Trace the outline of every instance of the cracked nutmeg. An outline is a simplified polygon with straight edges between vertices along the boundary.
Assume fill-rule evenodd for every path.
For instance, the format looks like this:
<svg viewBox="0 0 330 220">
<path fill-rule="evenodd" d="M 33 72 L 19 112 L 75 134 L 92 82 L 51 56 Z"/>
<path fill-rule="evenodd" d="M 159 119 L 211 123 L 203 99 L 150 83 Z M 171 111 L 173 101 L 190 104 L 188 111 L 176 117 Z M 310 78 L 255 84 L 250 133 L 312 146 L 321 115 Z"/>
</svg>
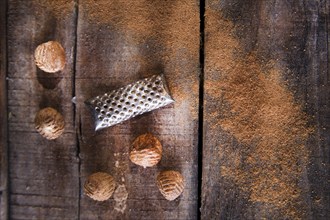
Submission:
<svg viewBox="0 0 330 220">
<path fill-rule="evenodd" d="M 62 115 L 56 110 L 50 107 L 46 107 L 48 108 L 41 109 L 37 114 L 35 118 L 35 127 L 38 132 L 44 137 L 49 140 L 52 140 L 57 138 L 63 133 L 65 125 L 64 119 Z"/>
<path fill-rule="evenodd" d="M 146 134 L 141 135 L 135 139 L 132 145 L 132 148 L 130 152 L 130 159 L 133 163 L 143 167 L 145 168 L 147 167 L 151 167 L 155 165 L 161 160 L 162 154 L 162 146 L 160 142 L 156 137 L 151 134 L 148 133 Z"/>
<path fill-rule="evenodd" d="M 66 62 L 65 52 L 63 48 L 59 42 L 55 41 L 48 41 L 48 42 L 41 44 L 36 48 L 34 56 L 35 56 L 35 62 L 38 67 L 42 70 L 49 73 L 54 73 L 63 70 Z"/>
<path fill-rule="evenodd" d="M 106 173 L 102 172 L 98 172 L 89 176 L 84 185 L 84 193 L 91 198 L 97 201 L 104 201 L 110 198 L 114 192 L 116 185 L 114 178 L 110 175 Z"/>
<path fill-rule="evenodd" d="M 168 200 L 172 201 L 179 197 L 182 193 L 184 189 L 184 180 L 182 176 L 179 172 L 171 170 L 167 171 L 163 171 L 157 175 L 157 185 L 162 195 Z"/>
</svg>

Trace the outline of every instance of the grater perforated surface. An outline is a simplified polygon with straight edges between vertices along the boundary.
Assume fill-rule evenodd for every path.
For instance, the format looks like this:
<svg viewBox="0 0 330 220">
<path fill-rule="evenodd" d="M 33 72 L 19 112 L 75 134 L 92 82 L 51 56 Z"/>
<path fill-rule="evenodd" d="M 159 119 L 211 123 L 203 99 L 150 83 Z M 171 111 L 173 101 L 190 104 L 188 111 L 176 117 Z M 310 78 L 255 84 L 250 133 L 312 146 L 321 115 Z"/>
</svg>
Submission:
<svg viewBox="0 0 330 220">
<path fill-rule="evenodd" d="M 104 128 L 109 127 L 127 120 L 131 118 L 167 105 L 174 102 L 168 91 L 165 80 L 163 75 L 155 75 L 151 77 L 141 80 L 118 89 L 93 98 L 85 103 L 91 106 L 95 117 L 95 130 L 99 130 Z"/>
</svg>

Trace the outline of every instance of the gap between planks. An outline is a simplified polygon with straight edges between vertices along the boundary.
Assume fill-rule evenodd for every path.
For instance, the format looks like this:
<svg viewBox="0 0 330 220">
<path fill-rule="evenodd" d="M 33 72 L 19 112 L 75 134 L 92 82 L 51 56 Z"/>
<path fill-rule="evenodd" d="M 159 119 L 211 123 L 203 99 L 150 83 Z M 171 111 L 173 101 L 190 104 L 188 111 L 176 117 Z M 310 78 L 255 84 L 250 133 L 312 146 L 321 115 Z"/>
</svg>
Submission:
<svg viewBox="0 0 330 220">
<path fill-rule="evenodd" d="M 200 3 L 200 47 L 199 54 L 200 70 L 199 93 L 199 97 L 198 128 L 198 216 L 197 214 L 198 219 L 201 219 L 201 215 L 202 187 L 202 180 L 203 160 L 203 130 L 204 122 L 203 124 L 204 115 L 203 111 L 204 99 L 204 73 L 205 57 L 204 52 L 205 54 L 204 48 L 205 32 L 204 27 L 205 29 L 205 0 L 201 0 Z"/>
<path fill-rule="evenodd" d="M 79 190 L 78 194 L 77 215 L 77 219 L 80 220 L 80 211 L 81 195 L 82 191 L 81 174 L 81 166 L 80 149 L 81 127 L 81 117 L 79 113 L 77 110 L 76 103 L 74 103 L 73 108 L 73 116 L 76 134 L 76 157 L 78 161 L 78 183 L 79 185 L 78 190 Z M 76 96 L 76 80 L 77 58 L 78 31 L 79 9 L 79 0 L 74 0 L 75 5 L 74 8 L 75 17 L 74 18 L 74 23 L 75 28 L 74 37 L 74 47 L 73 66 L 72 93 L 72 97 L 75 98 Z"/>
</svg>

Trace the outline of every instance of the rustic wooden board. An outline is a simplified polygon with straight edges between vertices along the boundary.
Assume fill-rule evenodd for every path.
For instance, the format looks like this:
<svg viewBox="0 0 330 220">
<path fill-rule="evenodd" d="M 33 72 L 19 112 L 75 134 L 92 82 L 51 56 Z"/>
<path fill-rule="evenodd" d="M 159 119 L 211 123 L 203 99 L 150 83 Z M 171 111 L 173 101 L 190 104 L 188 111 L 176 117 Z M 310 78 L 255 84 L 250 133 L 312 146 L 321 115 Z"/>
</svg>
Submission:
<svg viewBox="0 0 330 220">
<path fill-rule="evenodd" d="M 295 218 L 310 219 L 330 219 L 329 156 L 330 139 L 329 134 L 330 119 L 329 51 L 329 1 L 323 1 L 220 1 L 207 0 L 206 5 L 205 28 L 205 63 L 203 173 L 202 192 L 202 219 L 291 219 Z M 239 130 L 248 118 L 257 118 L 265 124 L 274 125 L 272 119 L 276 122 L 283 122 L 280 115 L 268 115 L 264 118 L 258 118 L 261 110 L 249 104 L 249 100 L 254 100 L 255 105 L 261 108 L 272 106 L 265 101 L 262 106 L 258 102 L 260 88 L 264 89 L 265 96 L 275 100 L 276 95 L 287 94 L 273 105 L 275 113 L 282 112 L 284 117 L 288 114 L 301 115 L 300 109 L 307 113 L 309 124 L 301 127 L 299 131 L 306 132 L 303 127 L 315 127 L 306 142 L 300 143 L 300 147 L 292 145 L 302 133 L 293 133 L 296 128 L 284 123 L 279 129 L 287 132 L 287 136 L 280 136 L 290 144 L 287 148 L 259 149 L 263 155 L 253 154 L 245 154 L 257 148 L 259 141 L 244 142 L 239 140 L 252 140 L 247 134 L 263 134 L 270 129 L 266 126 L 260 126 L 257 121 L 254 128 L 246 124 L 246 128 Z M 282 189 L 283 185 L 297 186 L 295 193 L 290 195 L 290 188 L 285 192 L 275 190 Z M 285 105 L 294 106 L 289 100 L 291 96 L 301 107 L 296 109 L 296 113 Z M 271 70 L 281 76 L 274 81 L 266 78 L 272 76 Z M 226 117 L 240 118 L 242 121 L 227 123 Z M 296 150 L 309 151 L 309 157 L 298 157 L 302 153 Z M 259 81 L 264 77 L 270 84 L 259 85 Z M 296 173 L 281 168 L 297 167 Z M 285 157 L 275 160 L 271 157 L 277 154 Z M 259 163 L 266 170 L 262 171 L 257 166 L 250 165 Z M 235 107 L 235 112 L 228 116 L 229 109 Z M 263 165 L 262 156 L 270 159 Z M 234 100 L 231 94 L 236 94 L 240 100 Z M 238 77 L 235 82 L 228 73 Z M 238 87 L 230 87 L 225 83 L 232 83 Z M 261 135 L 255 138 L 262 139 L 269 136 Z M 266 88 L 280 88 L 271 92 Z M 254 110 L 247 113 L 246 106 Z M 258 126 L 267 131 L 258 131 Z M 260 197 L 260 195 L 269 195 L 269 197 Z M 275 137 L 281 146 L 284 145 Z M 235 70 L 242 70 L 238 74 Z M 252 161 L 256 158 L 261 161 Z M 282 150 L 287 150 L 285 155 Z M 291 123 L 290 117 L 287 123 Z M 277 175 L 278 179 L 272 179 Z"/>
<path fill-rule="evenodd" d="M 103 202 L 95 202 L 83 194 L 80 203 L 80 219 L 196 219 L 198 212 L 197 202 L 198 198 L 198 180 L 197 176 L 198 164 L 197 157 L 198 129 L 199 43 L 199 4 L 195 1 L 100 1 L 80 0 L 79 5 L 76 88 L 77 106 L 76 120 L 79 124 L 79 140 L 81 164 L 81 188 L 88 175 L 98 171 L 103 171 L 112 174 L 123 193 L 115 193 L 110 200 Z M 169 88 L 176 102 L 171 105 L 135 118 L 110 128 L 95 132 L 92 116 L 84 101 L 92 97 L 128 84 L 148 76 L 162 73 L 166 76 Z M 128 153 L 131 144 L 136 137 L 147 132 L 151 132 L 159 138 L 164 148 L 162 160 L 156 167 L 144 169 L 133 164 L 129 160 Z M 185 179 L 186 186 L 182 197 L 172 202 L 166 201 L 159 192 L 155 183 L 156 176 L 161 170 L 172 169 L 180 171 Z"/>
<path fill-rule="evenodd" d="M 7 133 L 7 98 L 6 75 L 6 53 L 6 1 L 0 1 L 0 36 L 1 34 L 0 41 L 0 121 L 1 125 L 0 130 L 0 219 L 7 219 L 8 215 L 8 156 Z"/>
<path fill-rule="evenodd" d="M 8 108 L 9 116 L 8 120 L 9 144 L 10 210 L 10 219 L 77 219 L 78 211 L 79 179 L 76 140 L 74 121 L 74 107 L 71 102 L 73 90 L 73 63 L 75 39 L 75 6 L 74 1 L 56 1 L 58 5 L 47 1 L 40 1 L 8 0 L 8 33 L 7 31 L 8 49 L 7 53 L 8 59 Z M 67 63 L 65 69 L 60 73 L 48 74 L 38 69 L 34 63 L 34 50 L 39 44 L 50 40 L 58 40 L 66 50 Z M 39 109 L 47 106 L 54 107 L 63 114 L 66 123 L 64 135 L 53 141 L 49 141 L 40 136 L 34 128 L 34 117 Z"/>
<path fill-rule="evenodd" d="M 38 0 L 9 0 L 0 2 L 0 81 L 0 120 L 2 124 L 0 132 L 0 219 L 6 219 L 9 210 L 9 219 L 263 219 L 330 219 L 329 158 L 330 137 L 329 33 L 329 3 L 325 1 L 226 1 L 206 0 L 205 29 L 204 104 L 199 106 L 200 62 L 199 58 L 200 32 L 199 28 L 200 8 L 198 1 L 181 0 L 169 1 L 157 0 L 153 1 L 65 0 L 52 1 Z M 176 103 L 101 131 L 95 133 L 92 116 L 84 101 L 92 97 L 151 75 L 163 73 Z M 128 158 L 129 147 L 137 136 L 150 131 L 161 140 L 164 148 L 162 161 L 156 167 L 144 169 L 131 163 Z M 53 39 L 58 40 L 65 48 L 68 62 L 64 72 L 48 75 L 35 67 L 32 54 L 38 44 Z M 34 129 L 34 116 L 39 109 L 47 106 L 56 107 L 66 118 L 66 132 L 56 141 L 46 141 Z M 107 202 L 95 202 L 83 194 L 83 185 L 88 175 L 98 171 L 112 173 L 122 193 L 118 192 Z M 182 173 L 186 181 L 186 187 L 182 197 L 172 202 L 166 201 L 159 192 L 155 183 L 156 174 L 164 169 L 175 169 Z M 198 198 L 198 168 L 198 124 L 203 124 L 202 185 L 200 198 Z M 203 119 L 198 117 L 198 108 L 203 108 Z M 198 212 L 200 199 L 202 204 L 200 217 Z M 76 95 L 76 106 L 70 101 Z"/>
</svg>

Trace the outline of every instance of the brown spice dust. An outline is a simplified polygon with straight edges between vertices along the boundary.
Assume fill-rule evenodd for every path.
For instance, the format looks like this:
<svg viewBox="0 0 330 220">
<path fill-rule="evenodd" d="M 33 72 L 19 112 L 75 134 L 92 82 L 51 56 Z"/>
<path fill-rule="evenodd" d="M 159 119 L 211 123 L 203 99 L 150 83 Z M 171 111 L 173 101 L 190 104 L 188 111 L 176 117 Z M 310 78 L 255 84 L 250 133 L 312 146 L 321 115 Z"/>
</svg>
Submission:
<svg viewBox="0 0 330 220">
<path fill-rule="evenodd" d="M 304 218 L 306 206 L 302 199 L 306 190 L 299 185 L 305 174 L 308 161 L 308 150 L 304 145 L 311 131 L 308 127 L 306 117 L 301 108 L 295 101 L 293 94 L 289 90 L 281 75 L 281 71 L 276 69 L 262 66 L 255 55 L 251 54 L 246 56 L 241 55 L 239 42 L 234 36 L 234 27 L 232 23 L 224 19 L 218 12 L 207 9 L 206 18 L 206 29 L 208 33 L 208 40 L 206 44 L 206 72 L 207 76 L 205 86 L 206 95 L 222 104 L 217 110 L 211 113 L 211 118 L 217 118 L 217 122 L 212 129 L 220 128 L 234 136 L 241 144 L 241 149 L 237 152 L 220 145 L 220 161 L 228 161 L 222 165 L 220 173 L 224 177 L 235 182 L 241 190 L 248 192 L 250 201 L 258 205 L 264 210 L 259 210 L 261 216 L 266 218 L 266 214 L 280 212 L 282 216 L 292 219 L 299 219 Z"/>
<path fill-rule="evenodd" d="M 148 38 L 155 38 L 163 43 L 167 44 L 167 48 L 171 48 L 175 50 L 178 48 L 182 48 L 200 47 L 198 45 L 189 43 L 191 42 L 199 42 L 199 35 L 191 35 L 192 32 L 196 31 L 195 33 L 199 32 L 198 19 L 199 8 L 197 4 L 193 4 L 188 0 L 173 1 L 172 4 L 162 0 L 147 1 L 147 0 L 132 1 L 122 0 L 113 1 L 103 0 L 86 0 L 82 2 L 81 10 L 86 14 L 88 19 L 97 24 L 108 24 L 125 34 L 126 37 L 130 36 L 141 42 L 145 41 Z M 192 37 L 197 38 L 196 41 L 191 41 Z M 180 7 L 175 6 L 180 3 Z M 185 24 L 182 25 L 183 20 Z M 195 50 L 194 52 L 199 52 Z"/>
<path fill-rule="evenodd" d="M 99 0 L 84 0 L 80 5 L 81 14 L 92 23 L 99 25 L 104 25 L 122 34 L 124 39 L 134 45 L 148 45 L 151 41 L 156 45 L 157 49 L 153 51 L 151 55 L 138 56 L 139 63 L 147 69 L 154 65 L 155 57 L 159 57 L 165 72 L 170 72 L 168 80 L 170 91 L 175 101 L 175 105 L 183 110 L 188 102 L 189 106 L 194 106 L 190 110 L 192 117 L 197 117 L 198 103 L 198 74 L 199 68 L 198 64 L 199 60 L 199 7 L 198 2 L 193 3 L 189 0 L 166 1 L 160 0 L 149 1 L 145 0 L 134 1 L 120 0 L 115 1 Z M 193 69 L 197 72 L 187 72 Z M 185 56 L 185 63 L 181 62 Z M 180 63 L 176 62 L 180 59 Z"/>
<path fill-rule="evenodd" d="M 41 10 L 45 10 L 45 9 L 53 14 L 58 18 L 64 17 L 70 13 L 73 13 L 74 5 L 74 1 L 70 0 L 33 0 L 34 5 L 41 8 Z"/>
</svg>

